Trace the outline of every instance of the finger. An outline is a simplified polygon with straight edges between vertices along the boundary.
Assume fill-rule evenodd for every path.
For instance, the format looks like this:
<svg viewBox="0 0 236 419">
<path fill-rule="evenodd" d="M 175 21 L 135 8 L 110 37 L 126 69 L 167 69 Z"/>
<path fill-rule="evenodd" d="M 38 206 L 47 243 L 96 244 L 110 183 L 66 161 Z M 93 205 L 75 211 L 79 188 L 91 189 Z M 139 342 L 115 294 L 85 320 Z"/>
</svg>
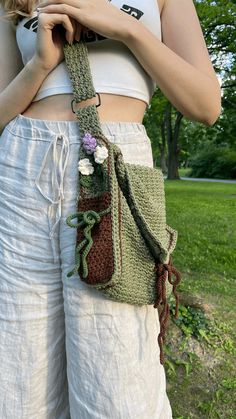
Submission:
<svg viewBox="0 0 236 419">
<path fill-rule="evenodd" d="M 82 27 L 82 25 L 78 23 L 77 22 L 75 36 L 75 40 L 79 42 L 81 37 Z"/>
<path fill-rule="evenodd" d="M 70 18 L 73 28 L 73 40 L 76 39 L 77 24 L 77 22 L 72 18 Z"/>
<path fill-rule="evenodd" d="M 67 4 L 73 7 L 80 8 L 82 3 L 82 1 L 81 0 L 46 0 L 39 3 L 38 5 L 39 9 L 41 7 L 52 5 L 57 5 L 65 3 L 65 2 L 66 1 L 66 5 Z"/>
<path fill-rule="evenodd" d="M 64 27 L 65 31 L 65 37 L 68 43 L 72 43 L 74 38 L 74 31 L 72 23 L 70 18 L 65 14 L 51 14 L 40 12 L 38 16 L 38 22 L 40 27 L 45 28 L 53 29 L 56 25 L 60 24 Z"/>
<path fill-rule="evenodd" d="M 66 15 L 62 15 L 63 17 L 61 24 L 65 28 L 66 34 L 65 32 L 65 37 L 68 43 L 72 44 L 74 39 L 74 28 L 71 19 Z"/>
<path fill-rule="evenodd" d="M 78 8 L 70 6 L 66 4 L 54 4 L 43 7 L 37 7 L 37 11 L 39 12 L 48 13 L 65 14 L 78 21 L 79 21 L 80 13 L 79 11 L 78 13 Z"/>
</svg>

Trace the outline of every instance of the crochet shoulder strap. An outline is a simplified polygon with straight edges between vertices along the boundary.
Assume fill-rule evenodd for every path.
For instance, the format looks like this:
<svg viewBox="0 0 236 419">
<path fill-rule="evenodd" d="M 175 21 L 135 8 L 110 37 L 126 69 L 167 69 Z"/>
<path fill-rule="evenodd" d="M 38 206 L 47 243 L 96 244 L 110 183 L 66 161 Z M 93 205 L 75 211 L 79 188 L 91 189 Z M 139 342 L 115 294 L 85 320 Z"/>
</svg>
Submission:
<svg viewBox="0 0 236 419">
<path fill-rule="evenodd" d="M 67 43 L 64 48 L 65 61 L 68 69 L 69 75 L 72 85 L 74 97 L 72 104 L 74 102 L 78 103 L 96 96 L 96 92 L 93 83 L 89 61 L 88 56 L 88 51 L 86 45 L 82 40 L 71 45 Z M 74 111 L 80 123 L 80 128 L 82 136 L 87 131 L 92 131 L 93 135 L 102 135 L 101 126 L 96 104 L 92 104 L 78 109 Z"/>
<path fill-rule="evenodd" d="M 92 78 L 88 56 L 88 52 L 86 44 L 83 41 L 73 43 L 72 45 L 66 44 L 64 47 L 64 51 L 66 63 L 69 71 L 73 89 L 74 96 L 77 103 L 82 101 L 96 96 L 96 93 L 93 84 Z"/>
</svg>

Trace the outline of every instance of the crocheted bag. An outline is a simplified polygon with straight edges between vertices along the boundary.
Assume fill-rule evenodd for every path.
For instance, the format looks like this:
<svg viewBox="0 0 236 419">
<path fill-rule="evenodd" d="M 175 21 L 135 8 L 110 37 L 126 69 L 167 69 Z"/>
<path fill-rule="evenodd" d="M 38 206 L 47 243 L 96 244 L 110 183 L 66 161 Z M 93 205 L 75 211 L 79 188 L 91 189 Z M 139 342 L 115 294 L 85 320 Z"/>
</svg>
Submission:
<svg viewBox="0 0 236 419">
<path fill-rule="evenodd" d="M 154 304 L 154 308 L 163 307 L 159 310 L 160 330 L 158 338 L 160 350 L 160 362 L 164 364 L 163 344 L 165 340 L 165 330 L 170 311 L 168 301 L 171 290 L 176 298 L 175 317 L 178 317 L 178 296 L 176 292 L 176 287 L 180 280 L 180 273 L 172 266 L 171 254 L 176 246 L 177 232 L 166 224 L 165 196 L 163 175 L 160 169 L 135 164 L 125 163 L 120 148 L 108 140 L 103 134 L 97 110 L 98 105 L 92 104 L 74 111 L 73 104 L 96 96 L 92 80 L 86 45 L 81 41 L 72 45 L 66 44 L 64 48 L 65 58 L 73 88 L 74 96 L 72 103 L 72 110 L 77 116 L 80 134 L 82 140 L 79 155 L 79 175 L 77 205 L 77 213 L 68 215 L 67 220 L 68 227 L 77 228 L 77 241 L 75 251 L 75 265 L 72 271 L 68 272 L 68 277 L 78 273 L 82 281 L 104 293 L 112 300 L 140 305 L 147 304 Z M 172 272 L 177 279 L 172 279 Z M 166 284 L 170 285 L 166 291 Z"/>
</svg>

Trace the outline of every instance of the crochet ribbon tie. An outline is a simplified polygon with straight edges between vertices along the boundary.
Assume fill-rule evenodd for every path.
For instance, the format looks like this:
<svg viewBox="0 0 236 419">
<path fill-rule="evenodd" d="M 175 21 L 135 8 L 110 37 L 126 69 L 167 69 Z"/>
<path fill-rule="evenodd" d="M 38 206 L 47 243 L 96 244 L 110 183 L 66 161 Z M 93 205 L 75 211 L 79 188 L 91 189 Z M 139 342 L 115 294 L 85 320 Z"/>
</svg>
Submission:
<svg viewBox="0 0 236 419">
<path fill-rule="evenodd" d="M 111 211 L 109 207 L 104 210 L 97 212 L 93 210 L 90 210 L 82 212 L 78 212 L 67 217 L 66 222 L 68 226 L 78 229 L 79 228 L 83 228 L 83 232 L 84 238 L 76 247 L 75 252 L 75 265 L 72 271 L 67 273 L 67 277 L 70 277 L 75 274 L 79 269 L 82 265 L 82 277 L 85 278 L 88 276 L 88 265 L 86 259 L 91 248 L 92 248 L 93 242 L 91 231 L 95 224 L 97 224 L 101 221 L 101 217 Z M 72 223 L 72 220 L 77 218 L 78 222 L 76 223 Z"/>
<path fill-rule="evenodd" d="M 177 319 L 178 315 L 179 297 L 176 291 L 176 288 L 181 279 L 181 275 L 179 271 L 173 266 L 172 262 L 172 258 L 170 256 L 169 263 L 165 264 L 157 262 L 154 269 L 156 273 L 156 285 L 157 297 L 154 305 L 154 309 L 158 307 L 160 303 L 163 305 L 162 310 L 159 316 L 160 324 L 160 332 L 158 336 L 158 341 L 160 349 L 160 361 L 163 365 L 165 361 L 164 358 L 163 345 L 165 342 L 165 338 L 166 326 L 169 318 L 170 310 L 166 295 L 166 280 L 168 279 L 169 282 L 173 287 L 172 291 L 175 297 L 176 304 L 175 305 L 175 313 L 174 317 Z M 176 279 L 172 281 L 172 274 L 174 274 Z"/>
</svg>

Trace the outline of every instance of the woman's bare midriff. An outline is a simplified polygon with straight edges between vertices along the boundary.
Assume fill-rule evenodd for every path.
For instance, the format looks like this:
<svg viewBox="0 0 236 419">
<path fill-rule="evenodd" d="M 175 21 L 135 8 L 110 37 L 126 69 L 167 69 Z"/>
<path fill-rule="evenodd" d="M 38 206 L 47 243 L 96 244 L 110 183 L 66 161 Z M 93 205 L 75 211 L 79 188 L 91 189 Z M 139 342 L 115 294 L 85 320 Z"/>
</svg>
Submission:
<svg viewBox="0 0 236 419">
<path fill-rule="evenodd" d="M 144 114 L 147 104 L 143 101 L 132 97 L 110 94 L 104 93 L 100 93 L 101 105 L 97 107 L 98 114 L 101 122 L 117 121 L 130 122 L 137 122 L 142 123 Z M 71 100 L 73 99 L 73 95 L 69 94 L 61 94 L 47 97 L 35 102 L 31 102 L 30 106 L 21 114 L 31 118 L 48 120 L 69 121 L 76 120 L 76 117 L 71 108 Z M 88 104 L 98 104 L 98 96 L 93 98 L 74 105 L 75 110 L 80 107 L 83 107 Z"/>
</svg>

